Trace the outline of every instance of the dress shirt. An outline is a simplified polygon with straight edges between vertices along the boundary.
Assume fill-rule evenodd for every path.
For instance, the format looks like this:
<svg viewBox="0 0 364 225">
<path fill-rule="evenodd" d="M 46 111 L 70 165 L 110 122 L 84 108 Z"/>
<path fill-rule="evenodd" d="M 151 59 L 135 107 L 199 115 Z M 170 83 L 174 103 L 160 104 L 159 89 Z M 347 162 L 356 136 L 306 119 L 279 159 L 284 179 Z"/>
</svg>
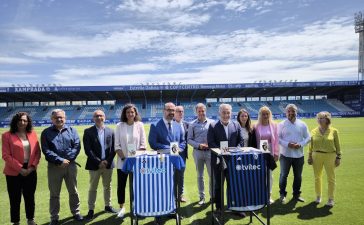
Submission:
<svg viewBox="0 0 364 225">
<path fill-rule="evenodd" d="M 173 134 L 172 121 L 173 120 L 169 121 L 167 121 L 164 117 L 163 120 L 165 124 L 168 131 L 169 132 Z"/>
<path fill-rule="evenodd" d="M 284 155 L 285 157 L 296 158 L 300 158 L 304 156 L 304 152 L 303 148 L 310 140 L 310 135 L 306 124 L 302 121 L 298 119 L 296 119 L 293 123 L 287 119 L 281 122 L 280 122 L 278 126 L 278 130 L 279 142 L 281 146 L 280 151 L 281 149 L 280 154 Z M 297 149 L 287 147 L 290 142 L 296 143 L 298 143 L 301 147 Z"/>
<path fill-rule="evenodd" d="M 207 118 L 202 122 L 201 122 L 197 119 L 192 122 L 189 127 L 187 141 L 188 139 L 188 144 L 190 144 L 195 149 L 199 149 L 199 145 L 202 143 L 208 143 L 207 140 L 207 135 L 208 129 L 212 120 L 211 120 Z"/>
<path fill-rule="evenodd" d="M 41 139 L 42 152 L 44 153 L 45 157 L 48 162 L 54 163 L 59 165 L 62 164 L 64 159 L 71 160 L 69 161 L 74 161 L 78 155 L 80 151 L 81 146 L 79 137 L 77 131 L 73 128 L 68 126 L 64 126 L 63 130 L 59 130 L 53 125 L 47 128 L 42 132 Z"/>
<path fill-rule="evenodd" d="M 105 158 L 105 128 L 104 126 L 100 127 L 100 128 L 96 126 L 98 134 L 98 138 L 101 146 L 101 159 L 104 160 Z"/>
<path fill-rule="evenodd" d="M 230 122 L 230 119 L 229 121 L 226 126 L 225 124 L 224 126 L 224 124 L 220 119 L 220 121 L 223 126 L 225 131 L 227 141 L 229 139 L 228 134 L 229 134 L 228 131 L 228 126 Z"/>
</svg>

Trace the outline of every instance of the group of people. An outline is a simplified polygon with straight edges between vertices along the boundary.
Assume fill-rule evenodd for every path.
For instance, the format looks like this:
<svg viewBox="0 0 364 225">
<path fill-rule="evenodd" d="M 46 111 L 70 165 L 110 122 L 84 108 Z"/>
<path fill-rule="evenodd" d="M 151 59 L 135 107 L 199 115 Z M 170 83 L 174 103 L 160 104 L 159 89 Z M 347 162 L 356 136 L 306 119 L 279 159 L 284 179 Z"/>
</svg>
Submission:
<svg viewBox="0 0 364 225">
<path fill-rule="evenodd" d="M 196 119 L 190 123 L 184 121 L 184 108 L 169 102 L 164 106 L 162 119 L 151 125 L 148 140 L 150 147 L 154 150 L 169 149 L 172 142 L 178 142 L 179 154 L 185 162 L 188 156 L 188 144 L 193 148 L 193 157 L 196 169 L 199 198 L 198 204 L 203 206 L 206 202 L 204 178 L 204 168 L 206 167 L 209 177 L 209 198 L 214 198 L 217 208 L 221 208 L 220 195 L 220 183 L 224 181 L 217 175 L 214 188 L 211 184 L 211 170 L 214 169 L 214 174 L 218 174 L 217 159 L 211 152 L 210 148 L 220 148 L 220 141 L 227 141 L 229 147 L 250 147 L 259 148 L 261 140 L 267 141 L 268 149 L 275 161 L 280 161 L 279 193 L 282 204 L 286 201 L 287 178 L 292 166 L 294 176 L 293 187 L 293 199 L 299 201 L 304 201 L 301 195 L 302 172 L 304 163 L 304 146 L 309 144 L 308 164 L 313 166 L 315 180 L 316 204 L 322 201 L 322 175 L 324 167 L 328 178 L 328 206 L 334 206 L 335 176 L 335 167 L 340 166 L 341 154 L 338 130 L 331 126 L 331 115 L 327 112 L 317 113 L 318 126 L 309 133 L 307 125 L 297 117 L 298 108 L 290 103 L 285 109 L 287 119 L 279 123 L 274 122 L 271 110 L 265 106 L 260 108 L 257 122 L 253 127 L 248 110 L 242 109 L 238 112 L 236 121 L 232 120 L 232 105 L 222 103 L 219 107 L 219 119 L 215 121 L 208 118 L 206 105 L 199 103 L 195 106 Z M 84 219 L 80 212 L 80 202 L 77 186 L 77 172 L 80 165 L 76 160 L 81 148 L 81 142 L 76 129 L 66 124 L 66 112 L 61 109 L 54 109 L 51 114 L 52 125 L 42 131 L 39 143 L 37 133 L 33 130 L 31 117 L 25 112 L 16 113 L 10 122 L 10 130 L 2 134 L 2 157 L 5 162 L 4 172 L 6 179 L 10 203 L 11 222 L 18 225 L 20 221 L 20 206 L 22 194 L 24 199 L 26 216 L 29 225 L 34 225 L 35 202 L 34 197 L 37 184 L 37 174 L 36 170 L 40 160 L 42 151 L 48 164 L 49 209 L 51 220 L 50 225 L 59 224 L 60 198 L 61 185 L 64 179 L 69 195 L 69 206 L 75 220 L 80 221 Z M 120 121 L 114 130 L 105 125 L 105 113 L 101 110 L 94 111 L 93 116 L 94 125 L 84 130 L 83 145 L 87 157 L 86 168 L 89 172 L 88 212 L 85 219 L 93 220 L 98 184 L 101 176 L 103 186 L 105 211 L 123 217 L 125 213 L 125 191 L 128 175 L 122 171 L 123 165 L 131 151 L 147 151 L 146 133 L 137 108 L 132 104 L 126 104 L 122 110 Z M 111 206 L 111 180 L 114 166 L 117 169 L 117 195 L 119 211 Z M 185 203 L 184 170 L 176 171 L 174 179 L 180 194 L 177 199 Z M 273 175 L 272 175 L 269 189 L 272 194 Z M 114 156 L 118 162 L 114 165 Z"/>
</svg>

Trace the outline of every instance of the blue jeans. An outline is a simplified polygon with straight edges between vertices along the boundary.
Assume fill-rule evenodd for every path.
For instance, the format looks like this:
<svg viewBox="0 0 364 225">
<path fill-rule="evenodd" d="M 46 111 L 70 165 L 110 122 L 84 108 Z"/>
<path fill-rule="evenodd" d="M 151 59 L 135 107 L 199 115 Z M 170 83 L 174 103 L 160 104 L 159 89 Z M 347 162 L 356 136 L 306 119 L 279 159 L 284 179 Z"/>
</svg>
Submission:
<svg viewBox="0 0 364 225">
<path fill-rule="evenodd" d="M 298 158 L 285 157 L 284 155 L 280 155 L 280 179 L 279 181 L 280 195 L 286 196 L 287 192 L 286 193 L 287 180 L 290 170 L 291 166 L 293 169 L 294 178 L 293 185 L 293 196 L 300 196 L 301 193 L 300 188 L 301 190 L 302 177 L 302 173 L 304 162 L 304 157 Z"/>
</svg>

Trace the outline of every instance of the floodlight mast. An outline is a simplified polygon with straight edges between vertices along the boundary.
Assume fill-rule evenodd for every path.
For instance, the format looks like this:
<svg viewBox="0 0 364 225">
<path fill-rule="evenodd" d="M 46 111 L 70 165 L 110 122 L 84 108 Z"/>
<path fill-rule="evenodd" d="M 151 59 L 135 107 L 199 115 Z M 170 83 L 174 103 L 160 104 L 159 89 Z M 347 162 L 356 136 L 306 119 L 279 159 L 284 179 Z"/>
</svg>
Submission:
<svg viewBox="0 0 364 225">
<path fill-rule="evenodd" d="M 363 80 L 364 80 L 364 38 L 364 21 L 363 12 L 359 11 L 358 13 L 355 13 L 355 33 L 359 33 L 359 49 L 358 68 L 358 81 Z"/>
</svg>

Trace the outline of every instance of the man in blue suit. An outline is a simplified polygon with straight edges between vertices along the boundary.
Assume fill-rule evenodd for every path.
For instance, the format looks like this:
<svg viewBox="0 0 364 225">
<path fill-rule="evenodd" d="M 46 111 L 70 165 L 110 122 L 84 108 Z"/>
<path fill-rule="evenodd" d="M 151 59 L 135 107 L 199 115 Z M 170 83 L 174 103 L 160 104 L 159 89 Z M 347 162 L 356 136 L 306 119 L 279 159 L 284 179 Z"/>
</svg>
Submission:
<svg viewBox="0 0 364 225">
<path fill-rule="evenodd" d="M 238 122 L 231 120 L 232 113 L 232 109 L 231 105 L 227 104 L 221 104 L 219 107 L 219 113 L 220 119 L 210 124 L 208 131 L 207 138 L 209 148 L 220 148 L 220 141 L 228 141 L 228 147 L 233 147 L 244 146 L 244 142 L 243 135 L 244 130 L 241 127 Z M 214 170 L 214 177 L 215 181 L 214 190 L 214 197 L 217 209 L 221 209 L 221 204 L 220 200 L 221 194 L 221 188 L 220 186 L 221 182 L 224 183 L 224 180 L 221 181 L 219 166 L 217 166 L 217 159 L 216 155 L 212 154 L 212 164 L 211 166 Z"/>
<path fill-rule="evenodd" d="M 111 187 L 112 173 L 114 165 L 113 160 L 115 155 L 114 142 L 114 134 L 113 130 L 109 128 L 104 125 L 105 117 L 105 113 L 100 110 L 96 110 L 93 114 L 93 118 L 95 125 L 89 128 L 85 129 L 83 138 L 84 148 L 86 155 L 87 155 L 86 170 L 89 170 L 90 178 L 90 184 L 88 198 L 88 204 L 89 210 L 88 214 L 85 218 L 91 220 L 94 216 L 94 211 L 97 192 L 97 187 L 101 176 L 104 190 L 104 195 L 105 211 L 113 213 L 116 213 L 116 211 L 111 205 Z"/>
<path fill-rule="evenodd" d="M 170 142 L 179 142 L 179 150 L 181 155 L 183 155 L 183 151 L 185 151 L 186 143 L 182 129 L 180 124 L 173 120 L 175 115 L 176 107 L 171 101 L 165 104 L 163 112 L 163 118 L 159 120 L 156 124 L 151 125 L 148 139 L 150 147 L 155 150 L 161 150 L 170 149 Z M 174 177 L 174 189 L 176 190 L 177 185 L 178 173 Z M 155 220 L 155 224 L 160 224 L 160 218 L 156 216 Z"/>
<path fill-rule="evenodd" d="M 181 155 L 184 150 L 186 146 L 186 142 L 183 135 L 182 129 L 180 124 L 173 120 L 176 109 L 176 107 L 171 101 L 165 104 L 163 112 L 163 118 L 159 120 L 156 124 L 151 124 L 148 140 L 151 148 L 155 150 L 159 150 L 170 149 L 170 142 L 179 142 L 179 149 Z"/>
</svg>

